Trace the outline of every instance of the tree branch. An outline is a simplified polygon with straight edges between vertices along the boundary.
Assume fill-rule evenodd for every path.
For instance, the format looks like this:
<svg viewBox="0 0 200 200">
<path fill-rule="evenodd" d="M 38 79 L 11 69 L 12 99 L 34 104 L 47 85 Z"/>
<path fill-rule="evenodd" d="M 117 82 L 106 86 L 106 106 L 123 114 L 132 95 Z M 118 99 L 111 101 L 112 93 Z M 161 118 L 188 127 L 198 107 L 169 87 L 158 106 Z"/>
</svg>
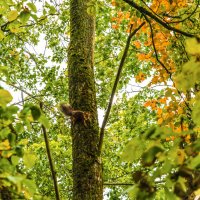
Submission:
<svg viewBox="0 0 200 200">
<path fill-rule="evenodd" d="M 104 118 L 100 132 L 100 137 L 98 149 L 99 155 L 101 154 L 101 153 L 103 142 L 105 127 L 108 120 L 108 119 L 112 105 L 114 96 L 116 91 L 117 85 L 119 81 L 120 76 L 125 60 L 127 56 L 128 51 L 132 37 L 138 32 L 145 23 L 144 21 L 139 27 L 132 32 L 130 30 L 130 33 L 127 39 L 127 40 L 123 55 L 119 66 L 115 81 L 113 86 L 112 91 L 108 105 Z M 131 28 L 132 30 L 132 27 Z"/>
<path fill-rule="evenodd" d="M 0 81 L 1 81 L 10 86 L 26 94 L 40 103 L 41 103 L 41 100 L 40 100 L 35 96 L 26 91 L 22 88 L 11 83 L 9 83 L 6 81 L 2 79 L 0 79 Z"/>
<path fill-rule="evenodd" d="M 156 16 L 151 12 L 147 10 L 143 7 L 140 6 L 134 2 L 130 0 L 122 0 L 127 3 L 132 7 L 139 11 L 140 13 L 148 16 L 154 20 L 167 29 L 181 34 L 188 37 L 195 37 L 195 35 L 193 34 L 188 33 L 181 30 L 175 28 L 164 22 Z"/>
<path fill-rule="evenodd" d="M 42 125 L 42 129 L 44 137 L 46 148 L 48 158 L 51 172 L 54 185 L 54 188 L 56 196 L 56 200 L 60 200 L 59 191 L 58 186 L 56 173 L 52 157 L 51 155 L 49 142 L 47 133 L 46 129 L 44 125 Z M 42 111 L 42 103 L 40 103 L 40 108 Z"/>
</svg>

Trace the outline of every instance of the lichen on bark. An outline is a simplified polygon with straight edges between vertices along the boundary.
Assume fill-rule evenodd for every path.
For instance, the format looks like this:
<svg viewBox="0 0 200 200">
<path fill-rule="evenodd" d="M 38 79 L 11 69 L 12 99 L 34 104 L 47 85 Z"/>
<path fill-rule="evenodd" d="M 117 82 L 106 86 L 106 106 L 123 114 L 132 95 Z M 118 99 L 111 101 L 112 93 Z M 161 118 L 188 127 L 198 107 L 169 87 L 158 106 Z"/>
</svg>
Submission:
<svg viewBox="0 0 200 200">
<path fill-rule="evenodd" d="M 69 88 L 69 97 L 71 106 L 76 110 L 79 110 L 90 113 L 90 118 L 89 123 L 85 124 L 80 122 L 72 123 L 71 126 L 72 135 L 73 167 L 73 200 L 102 200 L 102 170 L 100 158 L 98 156 L 99 129 L 97 117 L 97 113 L 96 96 L 94 76 L 94 70 L 93 66 L 94 62 L 94 44 L 95 22 L 95 16 L 87 13 L 87 8 L 91 1 L 92 0 L 70 0 L 70 44 L 68 54 Z"/>
</svg>

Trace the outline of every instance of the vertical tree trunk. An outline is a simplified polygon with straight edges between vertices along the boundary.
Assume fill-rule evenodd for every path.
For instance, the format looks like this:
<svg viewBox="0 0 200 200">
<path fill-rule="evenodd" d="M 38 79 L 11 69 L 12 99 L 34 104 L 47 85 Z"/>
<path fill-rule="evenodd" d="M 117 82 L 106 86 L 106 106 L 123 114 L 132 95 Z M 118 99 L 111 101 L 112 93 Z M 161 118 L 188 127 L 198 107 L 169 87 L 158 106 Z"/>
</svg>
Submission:
<svg viewBox="0 0 200 200">
<path fill-rule="evenodd" d="M 87 114 L 87 118 L 83 120 L 72 120 L 72 124 L 71 128 L 72 132 L 73 152 L 73 200 L 102 200 L 103 196 L 102 187 L 102 170 L 100 162 L 100 158 L 98 158 L 98 149 L 97 147 L 99 139 L 99 130 L 97 117 L 96 94 L 95 90 L 94 71 L 93 67 L 94 61 L 93 62 L 94 46 L 95 16 L 88 13 L 87 8 L 91 2 L 91 0 L 70 0 L 70 18 L 71 16 L 70 25 L 70 45 L 68 55 L 69 83 L 69 93 L 70 103 L 73 109 L 82 111 Z"/>
</svg>

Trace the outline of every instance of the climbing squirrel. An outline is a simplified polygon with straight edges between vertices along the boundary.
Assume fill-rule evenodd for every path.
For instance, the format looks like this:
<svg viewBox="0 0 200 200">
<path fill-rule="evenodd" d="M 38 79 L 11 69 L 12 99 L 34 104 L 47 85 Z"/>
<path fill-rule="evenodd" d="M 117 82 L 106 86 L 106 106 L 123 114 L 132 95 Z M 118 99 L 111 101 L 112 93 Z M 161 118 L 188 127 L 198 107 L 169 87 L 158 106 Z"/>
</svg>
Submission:
<svg viewBox="0 0 200 200">
<path fill-rule="evenodd" d="M 80 110 L 74 110 L 71 105 L 65 104 L 66 103 L 61 103 L 60 106 L 61 111 L 63 112 L 65 116 L 70 116 L 72 120 L 72 123 L 80 122 L 84 124 L 86 127 L 87 123 L 86 123 L 89 119 L 90 121 L 90 114 L 89 112 L 85 112 Z"/>
</svg>

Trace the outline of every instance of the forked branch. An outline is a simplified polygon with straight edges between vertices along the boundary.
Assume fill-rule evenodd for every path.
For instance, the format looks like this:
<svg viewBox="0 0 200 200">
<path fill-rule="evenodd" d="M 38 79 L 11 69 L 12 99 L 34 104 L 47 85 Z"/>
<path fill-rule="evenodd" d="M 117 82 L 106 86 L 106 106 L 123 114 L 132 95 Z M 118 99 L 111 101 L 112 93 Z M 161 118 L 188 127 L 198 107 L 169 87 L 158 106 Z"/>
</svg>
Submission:
<svg viewBox="0 0 200 200">
<path fill-rule="evenodd" d="M 185 36 L 190 37 L 198 37 L 193 34 L 189 33 L 186 32 L 171 26 L 167 23 L 163 21 L 158 17 L 151 12 L 149 11 L 145 8 L 141 6 L 140 6 L 133 1 L 131 0 L 122 0 L 127 3 L 132 7 L 139 11 L 140 13 L 149 17 L 154 20 L 161 25 L 167 29 L 171 31 L 173 31 L 177 33 L 179 33 Z"/>
<path fill-rule="evenodd" d="M 122 69 L 124 65 L 125 59 L 126 59 L 130 44 L 132 38 L 141 28 L 145 23 L 144 21 L 139 27 L 132 32 L 131 30 L 130 33 L 127 39 L 127 40 L 123 55 L 121 60 L 119 66 L 115 81 L 113 86 L 112 91 L 110 98 L 105 115 L 103 121 L 102 126 L 100 132 L 100 137 L 98 149 L 99 155 L 101 154 L 103 142 L 105 127 L 107 123 L 110 112 L 112 106 L 113 100 L 117 87 L 120 77 Z M 132 30 L 132 27 L 131 28 Z"/>
</svg>

